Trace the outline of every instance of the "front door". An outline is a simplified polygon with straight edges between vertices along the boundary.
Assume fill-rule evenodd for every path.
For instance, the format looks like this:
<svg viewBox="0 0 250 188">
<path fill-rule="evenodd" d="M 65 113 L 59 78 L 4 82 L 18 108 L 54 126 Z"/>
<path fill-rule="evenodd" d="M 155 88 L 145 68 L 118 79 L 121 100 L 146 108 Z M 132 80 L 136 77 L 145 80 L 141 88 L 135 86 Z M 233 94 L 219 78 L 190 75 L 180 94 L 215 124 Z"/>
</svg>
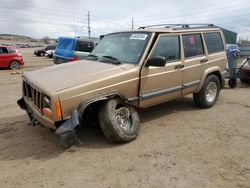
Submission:
<svg viewBox="0 0 250 188">
<path fill-rule="evenodd" d="M 140 102 L 139 106 L 143 108 L 158 104 L 164 102 L 180 97 L 182 91 L 183 71 L 182 73 L 183 63 L 181 62 L 180 43 L 180 36 L 177 34 L 160 34 L 158 38 L 148 57 L 149 58 L 158 56 L 162 56 L 166 58 L 166 64 L 164 67 L 150 66 L 144 66 L 141 73 L 140 96 Z"/>
</svg>

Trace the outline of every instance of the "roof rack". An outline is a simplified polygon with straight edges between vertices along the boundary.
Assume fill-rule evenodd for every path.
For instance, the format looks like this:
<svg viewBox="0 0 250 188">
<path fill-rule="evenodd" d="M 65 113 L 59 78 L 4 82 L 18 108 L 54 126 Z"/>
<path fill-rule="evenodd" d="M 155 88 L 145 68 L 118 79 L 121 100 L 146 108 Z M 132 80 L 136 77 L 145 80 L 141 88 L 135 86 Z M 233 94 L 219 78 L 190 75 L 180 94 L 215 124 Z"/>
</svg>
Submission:
<svg viewBox="0 0 250 188">
<path fill-rule="evenodd" d="M 181 29 L 186 28 L 184 29 L 191 28 L 203 28 L 212 27 L 216 27 L 215 25 L 211 24 L 159 24 L 157 25 L 142 26 L 137 29 L 155 28 L 166 28 Z"/>
</svg>

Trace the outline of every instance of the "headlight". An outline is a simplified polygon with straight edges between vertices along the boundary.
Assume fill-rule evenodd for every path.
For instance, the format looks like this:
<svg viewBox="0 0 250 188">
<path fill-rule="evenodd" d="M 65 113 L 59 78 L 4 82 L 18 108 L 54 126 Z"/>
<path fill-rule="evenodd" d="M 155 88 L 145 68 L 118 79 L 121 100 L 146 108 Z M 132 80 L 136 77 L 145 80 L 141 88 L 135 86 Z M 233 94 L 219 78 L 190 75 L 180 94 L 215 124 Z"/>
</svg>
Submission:
<svg viewBox="0 0 250 188">
<path fill-rule="evenodd" d="M 43 106 L 42 111 L 43 115 L 48 116 L 46 117 L 51 118 L 52 114 L 51 108 L 51 104 L 50 97 L 46 95 L 44 95 L 43 98 Z"/>
<path fill-rule="evenodd" d="M 51 104 L 50 97 L 49 97 L 45 95 L 44 95 L 43 99 L 44 103 L 44 107 L 49 107 L 50 109 Z"/>
</svg>

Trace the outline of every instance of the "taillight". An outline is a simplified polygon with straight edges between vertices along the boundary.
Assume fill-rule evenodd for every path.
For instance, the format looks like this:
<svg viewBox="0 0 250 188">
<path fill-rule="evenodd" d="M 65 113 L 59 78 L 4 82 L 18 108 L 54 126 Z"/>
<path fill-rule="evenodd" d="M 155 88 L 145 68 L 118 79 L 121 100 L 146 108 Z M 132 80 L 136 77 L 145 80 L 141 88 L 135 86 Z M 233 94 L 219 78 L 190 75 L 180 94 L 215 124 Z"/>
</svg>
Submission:
<svg viewBox="0 0 250 188">
<path fill-rule="evenodd" d="M 78 56 L 73 56 L 73 57 L 68 60 L 70 61 L 74 61 L 78 60 Z"/>
</svg>

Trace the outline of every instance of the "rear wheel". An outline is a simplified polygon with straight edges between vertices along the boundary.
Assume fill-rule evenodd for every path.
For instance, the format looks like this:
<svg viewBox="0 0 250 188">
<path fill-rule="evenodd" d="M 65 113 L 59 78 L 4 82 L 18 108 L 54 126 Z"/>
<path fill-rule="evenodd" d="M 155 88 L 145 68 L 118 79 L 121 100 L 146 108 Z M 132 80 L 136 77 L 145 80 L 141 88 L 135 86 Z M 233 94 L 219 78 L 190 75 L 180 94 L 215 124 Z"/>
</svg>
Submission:
<svg viewBox="0 0 250 188">
<path fill-rule="evenodd" d="M 193 95 L 194 103 L 198 106 L 202 108 L 208 108 L 213 106 L 217 100 L 220 92 L 221 86 L 220 87 L 220 82 L 217 76 L 215 75 L 212 75 L 208 76 L 202 88 L 198 93 L 194 93 Z"/>
<path fill-rule="evenodd" d="M 19 62 L 17 61 L 11 61 L 9 66 L 11 70 L 16 70 L 21 68 L 21 66 Z"/>
<path fill-rule="evenodd" d="M 140 123 L 139 116 L 136 110 L 132 107 L 122 103 L 121 100 L 117 99 L 116 97 L 105 102 L 101 108 L 99 112 L 99 119 L 100 125 L 103 131 L 105 136 L 109 141 L 113 143 L 124 142 L 129 142 L 133 140 L 138 136 L 140 128 Z"/>
</svg>

